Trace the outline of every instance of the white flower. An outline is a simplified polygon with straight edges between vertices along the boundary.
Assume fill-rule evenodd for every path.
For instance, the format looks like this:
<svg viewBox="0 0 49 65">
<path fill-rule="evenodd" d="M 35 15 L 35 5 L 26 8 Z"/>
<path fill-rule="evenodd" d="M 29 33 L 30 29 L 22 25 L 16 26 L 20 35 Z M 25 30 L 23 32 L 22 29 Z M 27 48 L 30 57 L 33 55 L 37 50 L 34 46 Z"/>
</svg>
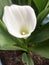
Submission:
<svg viewBox="0 0 49 65">
<path fill-rule="evenodd" d="M 4 11 L 3 17 L 3 21 L 5 24 L 7 28 L 9 33 L 14 36 L 18 38 L 25 38 L 29 37 L 34 30 L 36 26 L 37 21 L 36 20 L 36 16 L 34 11 L 33 8 L 32 8 L 29 6 L 20 6 L 16 5 L 12 5 L 10 6 L 5 6 Z"/>
</svg>

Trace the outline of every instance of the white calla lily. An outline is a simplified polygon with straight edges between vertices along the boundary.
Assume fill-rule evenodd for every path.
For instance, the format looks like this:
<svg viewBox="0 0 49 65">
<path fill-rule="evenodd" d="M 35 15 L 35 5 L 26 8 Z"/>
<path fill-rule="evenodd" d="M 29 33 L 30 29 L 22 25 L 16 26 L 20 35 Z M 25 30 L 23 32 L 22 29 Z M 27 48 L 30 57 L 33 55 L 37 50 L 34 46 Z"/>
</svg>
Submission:
<svg viewBox="0 0 49 65">
<path fill-rule="evenodd" d="M 29 37 L 34 30 L 36 26 L 37 21 L 36 20 L 36 16 L 34 10 L 34 9 L 29 6 L 20 6 L 16 5 L 13 5 L 9 6 L 5 6 L 4 11 L 3 17 L 3 21 L 5 24 L 7 28 L 9 33 L 14 36 L 20 38 L 25 38 Z"/>
</svg>

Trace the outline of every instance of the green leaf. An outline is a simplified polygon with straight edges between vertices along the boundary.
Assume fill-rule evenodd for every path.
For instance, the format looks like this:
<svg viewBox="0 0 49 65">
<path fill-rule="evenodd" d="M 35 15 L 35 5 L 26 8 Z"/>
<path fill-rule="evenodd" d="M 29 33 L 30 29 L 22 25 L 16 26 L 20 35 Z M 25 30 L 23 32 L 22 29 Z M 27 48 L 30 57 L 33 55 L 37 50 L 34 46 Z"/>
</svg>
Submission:
<svg viewBox="0 0 49 65">
<path fill-rule="evenodd" d="M 49 23 L 43 26 L 31 35 L 29 39 L 28 38 L 28 42 L 29 40 L 30 42 L 36 44 L 34 43 L 39 43 L 44 41 L 48 39 L 49 39 Z"/>
<path fill-rule="evenodd" d="M 45 9 L 49 7 L 49 0 L 48 0 L 47 4 L 45 8 Z"/>
<path fill-rule="evenodd" d="M 31 57 L 25 53 L 23 53 L 22 58 L 23 63 L 25 63 L 27 65 L 34 65 L 33 61 Z"/>
<path fill-rule="evenodd" d="M 0 18 L 1 18 L 4 10 L 4 6 L 11 5 L 12 4 L 11 0 L 0 0 Z"/>
<path fill-rule="evenodd" d="M 1 47 L 8 45 L 15 45 L 16 43 L 10 36 L 10 35 L 6 33 L 0 28 L 0 46 L 3 46 Z"/>
<path fill-rule="evenodd" d="M 6 46 L 1 47 L 3 46 L 0 46 L 0 50 L 16 50 L 25 51 L 26 53 L 27 50 L 23 48 L 16 46 L 8 45 L 4 45 Z"/>
<path fill-rule="evenodd" d="M 33 1 L 38 9 L 39 12 L 41 12 L 45 7 L 48 1 L 49 0 L 33 0 Z"/>
<path fill-rule="evenodd" d="M 42 22 L 46 16 L 49 12 L 49 8 L 45 9 L 37 16 L 37 22 L 38 20 L 37 25 L 41 25 Z"/>
<path fill-rule="evenodd" d="M 1 28 L 5 31 L 7 31 L 7 29 L 4 23 L 0 20 L 0 28 Z"/>
<path fill-rule="evenodd" d="M 36 45 L 32 48 L 32 52 L 33 51 L 40 55 L 44 57 L 49 58 L 49 39 L 45 41 Z"/>
<path fill-rule="evenodd" d="M 3 9 L 1 5 L 0 6 L 0 19 L 2 16 L 2 12 L 3 14 L 2 9 Z"/>
<path fill-rule="evenodd" d="M 0 0 L 0 5 L 2 5 L 2 7 L 6 6 L 7 5 L 11 5 L 12 3 L 12 1 L 10 0 Z"/>
</svg>

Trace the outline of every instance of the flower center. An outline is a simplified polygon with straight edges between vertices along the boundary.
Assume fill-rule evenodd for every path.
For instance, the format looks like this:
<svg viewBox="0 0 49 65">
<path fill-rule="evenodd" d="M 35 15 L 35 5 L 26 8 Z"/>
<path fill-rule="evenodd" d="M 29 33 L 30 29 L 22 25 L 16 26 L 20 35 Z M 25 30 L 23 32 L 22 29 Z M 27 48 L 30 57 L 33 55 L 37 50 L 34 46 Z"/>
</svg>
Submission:
<svg viewBox="0 0 49 65">
<path fill-rule="evenodd" d="M 23 31 L 22 30 L 21 35 L 25 35 L 29 33 L 25 31 Z"/>
<path fill-rule="evenodd" d="M 25 35 L 27 33 L 25 32 L 21 32 L 22 35 Z"/>
<path fill-rule="evenodd" d="M 29 33 L 28 29 L 25 27 L 26 28 L 22 28 L 21 31 L 21 35 L 25 35 Z"/>
</svg>

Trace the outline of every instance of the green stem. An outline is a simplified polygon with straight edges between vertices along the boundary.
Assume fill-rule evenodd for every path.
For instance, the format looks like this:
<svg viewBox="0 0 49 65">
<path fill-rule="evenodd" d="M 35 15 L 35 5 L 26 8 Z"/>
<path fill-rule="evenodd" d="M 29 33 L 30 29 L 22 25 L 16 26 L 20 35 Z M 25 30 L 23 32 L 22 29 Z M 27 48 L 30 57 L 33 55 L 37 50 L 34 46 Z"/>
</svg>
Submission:
<svg viewBox="0 0 49 65">
<path fill-rule="evenodd" d="M 31 50 L 30 49 L 28 46 L 28 43 L 26 38 L 25 40 L 25 47 L 26 45 L 25 49 L 27 49 L 27 53 L 30 53 Z"/>
</svg>

